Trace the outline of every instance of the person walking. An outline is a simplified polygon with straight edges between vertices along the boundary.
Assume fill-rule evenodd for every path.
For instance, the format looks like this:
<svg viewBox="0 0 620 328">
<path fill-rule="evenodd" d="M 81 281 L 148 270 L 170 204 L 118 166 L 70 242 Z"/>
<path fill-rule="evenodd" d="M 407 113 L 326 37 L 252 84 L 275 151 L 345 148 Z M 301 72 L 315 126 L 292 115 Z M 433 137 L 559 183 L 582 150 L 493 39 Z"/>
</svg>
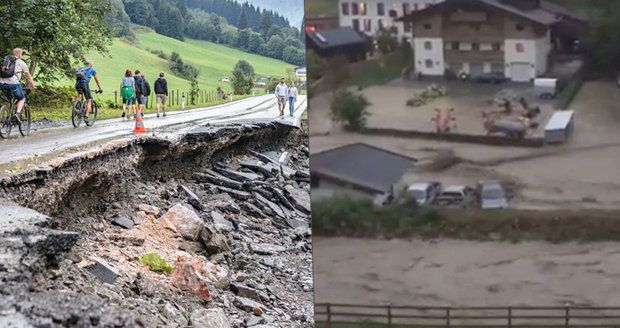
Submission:
<svg viewBox="0 0 620 328">
<path fill-rule="evenodd" d="M 288 93 L 288 88 L 286 84 L 285 83 L 285 79 L 283 78 L 282 77 L 278 85 L 276 86 L 275 91 L 275 95 L 278 102 L 279 116 L 283 116 L 286 105 Z"/>
<path fill-rule="evenodd" d="M 297 88 L 294 82 L 292 82 L 290 87 L 288 89 L 288 98 L 290 115 L 292 117 L 295 109 L 294 106 L 297 98 L 298 92 Z"/>
<path fill-rule="evenodd" d="M 122 118 L 126 118 L 126 111 L 128 108 L 135 113 L 134 104 L 134 98 L 136 94 L 135 81 L 136 80 L 132 77 L 132 73 L 130 69 L 126 69 L 125 74 L 121 81 L 120 88 L 121 88 L 122 108 Z"/>
<path fill-rule="evenodd" d="M 166 102 L 168 94 L 167 82 L 164 77 L 164 73 L 161 72 L 158 79 L 155 82 L 154 86 L 154 90 L 156 95 L 156 99 L 157 117 L 160 118 L 160 109 L 164 110 L 163 111 L 163 117 L 166 117 L 166 106 L 167 108 Z"/>
<path fill-rule="evenodd" d="M 149 83 L 144 74 L 141 75 L 144 82 L 144 95 L 145 99 L 144 106 L 146 109 L 148 106 L 149 98 L 151 94 L 151 87 Z"/>
<path fill-rule="evenodd" d="M 146 100 L 144 95 L 146 87 L 145 86 L 144 79 L 142 78 L 140 70 L 136 70 L 134 73 L 135 87 L 135 96 L 136 106 L 134 106 L 134 117 L 137 112 L 142 113 L 143 109 L 143 105 L 144 105 Z"/>
</svg>

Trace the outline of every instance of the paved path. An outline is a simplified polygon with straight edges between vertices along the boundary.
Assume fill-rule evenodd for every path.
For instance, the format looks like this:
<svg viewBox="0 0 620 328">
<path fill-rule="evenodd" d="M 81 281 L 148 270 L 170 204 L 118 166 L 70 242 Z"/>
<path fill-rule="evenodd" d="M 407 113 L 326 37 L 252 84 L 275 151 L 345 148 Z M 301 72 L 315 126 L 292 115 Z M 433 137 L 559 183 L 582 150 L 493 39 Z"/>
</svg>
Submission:
<svg viewBox="0 0 620 328">
<path fill-rule="evenodd" d="M 130 136 L 135 125 L 134 121 L 119 118 L 97 121 L 93 127 L 82 126 L 77 129 L 70 127 L 50 128 L 31 132 L 30 136 L 22 138 L 17 131 L 10 139 L 0 141 L 0 165 L 20 161 L 27 161 L 32 158 L 44 156 L 85 145 Z M 199 124 L 210 123 L 232 123 L 236 121 L 248 122 L 257 121 L 276 121 L 286 124 L 299 126 L 301 116 L 307 107 L 306 96 L 299 96 L 294 116 L 278 117 L 276 101 L 273 95 L 266 95 L 246 99 L 212 107 L 169 113 L 166 118 L 156 118 L 154 114 L 145 115 L 144 124 L 150 133 L 160 131 L 171 132 L 185 130 Z"/>
</svg>

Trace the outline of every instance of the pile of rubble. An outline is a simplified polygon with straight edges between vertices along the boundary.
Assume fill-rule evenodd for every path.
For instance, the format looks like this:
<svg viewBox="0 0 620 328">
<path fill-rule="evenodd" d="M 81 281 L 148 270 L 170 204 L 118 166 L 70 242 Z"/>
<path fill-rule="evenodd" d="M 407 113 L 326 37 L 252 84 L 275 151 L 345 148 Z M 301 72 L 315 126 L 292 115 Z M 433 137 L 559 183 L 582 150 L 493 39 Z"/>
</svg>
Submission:
<svg viewBox="0 0 620 328">
<path fill-rule="evenodd" d="M 88 299 L 82 310 L 61 310 L 40 317 L 58 326 L 79 322 L 81 326 L 97 326 L 100 322 L 129 327 L 301 327 L 313 327 L 313 291 L 311 250 L 309 155 L 306 134 L 304 144 L 289 144 L 284 148 L 263 152 L 249 150 L 212 157 L 214 162 L 189 168 L 195 171 L 189 175 L 170 175 L 151 173 L 156 177 L 143 182 L 135 172 L 128 172 L 122 183 L 106 186 L 111 194 L 118 195 L 118 188 L 124 188 L 125 197 L 109 202 L 105 195 L 85 195 L 68 201 L 65 217 L 55 219 L 61 221 L 64 229 L 75 231 L 80 236 L 72 239 L 75 246 L 66 248 L 67 256 L 36 274 L 31 285 L 40 294 L 48 294 L 63 299 Z M 44 322 L 33 319 L 42 311 L 11 302 L 15 313 L 33 322 Z M 180 160 L 179 166 L 188 165 Z"/>
<path fill-rule="evenodd" d="M 440 98 L 446 95 L 447 91 L 445 87 L 434 84 L 431 84 L 425 88 L 422 92 L 418 93 L 414 93 L 414 97 L 407 101 L 406 105 L 412 107 L 420 107 L 426 104 L 435 99 Z"/>
</svg>

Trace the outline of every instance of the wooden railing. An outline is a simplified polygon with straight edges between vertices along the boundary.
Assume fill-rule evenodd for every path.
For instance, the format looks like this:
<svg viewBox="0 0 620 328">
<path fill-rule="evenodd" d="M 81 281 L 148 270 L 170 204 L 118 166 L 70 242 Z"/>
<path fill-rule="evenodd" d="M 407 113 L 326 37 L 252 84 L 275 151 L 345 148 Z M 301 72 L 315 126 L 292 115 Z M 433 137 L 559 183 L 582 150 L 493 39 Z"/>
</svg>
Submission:
<svg viewBox="0 0 620 328">
<path fill-rule="evenodd" d="M 471 327 L 524 328 L 545 327 L 549 328 L 588 327 L 592 328 L 597 327 L 620 328 L 620 307 L 587 307 L 577 306 L 555 307 L 529 307 L 525 306 L 505 307 L 445 307 L 421 306 L 368 305 L 317 303 L 315 307 L 315 323 L 328 327 L 344 324 L 367 323 L 381 324 L 390 327 L 417 327 L 421 328 L 442 327 L 460 328 Z"/>
</svg>

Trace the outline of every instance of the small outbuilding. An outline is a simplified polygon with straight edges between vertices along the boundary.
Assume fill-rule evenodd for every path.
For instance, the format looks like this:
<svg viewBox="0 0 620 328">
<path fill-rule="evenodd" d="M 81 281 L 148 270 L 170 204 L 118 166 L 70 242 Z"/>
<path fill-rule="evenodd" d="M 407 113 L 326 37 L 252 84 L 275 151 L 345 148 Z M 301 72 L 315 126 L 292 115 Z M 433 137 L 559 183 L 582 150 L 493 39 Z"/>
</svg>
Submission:
<svg viewBox="0 0 620 328">
<path fill-rule="evenodd" d="M 372 49 L 373 40 L 350 27 L 342 27 L 342 28 L 319 30 L 307 33 L 306 43 L 308 48 L 314 50 L 321 58 L 328 58 L 338 56 L 343 56 L 352 62 L 365 60 L 368 54 Z"/>
</svg>

